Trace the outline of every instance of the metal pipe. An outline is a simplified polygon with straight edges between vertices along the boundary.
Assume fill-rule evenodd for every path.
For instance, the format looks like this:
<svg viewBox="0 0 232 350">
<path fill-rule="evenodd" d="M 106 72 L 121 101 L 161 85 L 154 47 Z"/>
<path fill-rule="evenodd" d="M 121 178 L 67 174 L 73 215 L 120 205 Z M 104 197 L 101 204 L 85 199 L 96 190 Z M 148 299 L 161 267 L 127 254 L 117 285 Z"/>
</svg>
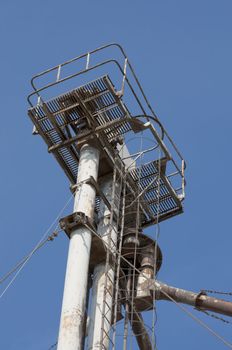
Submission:
<svg viewBox="0 0 232 350">
<path fill-rule="evenodd" d="M 102 343 L 102 348 L 108 350 L 110 333 L 112 313 L 112 295 L 106 292 L 106 298 L 107 307 L 105 312 L 103 325 L 103 331 L 102 329 L 102 318 L 104 298 L 105 278 L 105 264 L 100 264 L 95 267 L 94 271 L 93 286 L 92 290 L 91 311 L 89 322 L 89 325 L 87 347 L 88 350 L 92 349 L 96 350 L 101 348 L 101 334 L 104 330 L 104 333 Z M 108 278 L 106 288 L 109 290 L 113 290 L 113 280 L 114 276 L 114 272 L 112 268 L 108 272 L 109 280 Z"/>
<path fill-rule="evenodd" d="M 130 317 L 129 318 L 133 332 L 135 336 L 140 350 L 151 350 L 153 349 L 152 345 L 151 340 L 144 324 L 144 321 L 142 316 L 141 313 L 136 312 L 135 308 L 132 312 L 132 308 L 130 308 L 130 309 L 133 314 L 132 321 Z"/>
<path fill-rule="evenodd" d="M 112 318 L 113 288 L 115 272 L 111 265 L 106 272 L 105 262 L 96 266 L 93 273 L 92 300 L 91 305 L 90 320 L 87 347 L 88 350 L 93 349 L 95 350 L 101 348 L 101 335 L 103 331 L 102 347 L 108 350 L 110 340 L 109 335 L 111 326 Z M 102 199 L 100 203 L 98 230 L 98 233 L 107 244 L 110 234 L 111 250 L 115 251 L 117 240 L 117 228 L 114 220 L 110 226 L 110 211 Z M 101 190 L 110 203 L 113 191 L 113 187 L 112 174 L 104 178 L 100 186 Z M 104 301 L 104 292 L 105 288 L 107 289 Z M 118 195 L 116 187 L 115 196 Z M 107 272 L 107 278 L 104 276 Z M 104 311 L 104 302 L 106 306 Z M 113 185 L 117 187 L 117 183 Z M 102 323 L 102 317 L 104 318 Z"/>
<path fill-rule="evenodd" d="M 200 310 L 206 310 L 221 314 L 232 317 L 232 302 L 230 302 L 212 297 L 207 296 L 204 292 L 197 293 L 193 293 L 195 292 L 185 290 L 170 286 L 159 281 L 155 281 L 155 298 L 158 300 L 162 300 L 173 301 L 193 306 Z"/>
<path fill-rule="evenodd" d="M 126 290 L 125 297 L 125 306 L 124 304 L 125 312 L 125 322 L 123 342 L 123 350 L 127 349 L 128 324 L 128 320 L 130 322 L 132 330 L 136 339 L 138 346 L 140 350 L 152 350 L 153 348 L 151 340 L 148 332 L 144 323 L 142 315 L 137 311 L 135 306 L 131 299 L 131 293 L 132 283 L 131 272 L 134 266 L 129 266 L 129 269 L 127 277 L 127 282 L 124 286 L 124 283 L 122 284 L 123 290 Z"/>
<path fill-rule="evenodd" d="M 127 350 L 127 343 L 128 331 L 129 311 L 129 300 L 131 292 L 131 267 L 129 267 L 128 274 L 128 276 L 126 286 L 126 294 L 125 309 L 124 329 L 123 342 L 123 350 Z"/>
<path fill-rule="evenodd" d="M 63 300 L 61 315 L 58 343 L 57 350 L 80 350 L 82 342 L 85 315 L 86 293 L 87 289 L 88 271 L 91 242 L 91 231 L 83 225 L 71 232 L 70 239 L 66 273 Z M 80 154 L 79 169 L 77 179 L 77 189 L 74 202 L 74 212 L 83 212 L 88 218 L 93 221 L 96 191 L 92 185 L 86 182 L 91 176 L 97 181 L 99 158 L 99 151 L 94 147 L 86 143 L 81 149 Z"/>
<path fill-rule="evenodd" d="M 88 334 L 88 325 L 89 321 L 88 317 L 87 312 L 89 301 L 90 292 L 92 281 L 90 275 L 88 277 L 87 291 L 86 294 L 86 308 L 84 320 L 83 327 L 83 333 L 82 337 L 81 350 L 84 350 L 85 348 L 85 340 Z"/>
<path fill-rule="evenodd" d="M 150 245 L 152 246 L 145 247 L 141 253 L 140 252 L 141 256 L 139 256 L 140 264 L 140 273 L 138 276 L 136 290 L 136 297 L 139 298 L 150 296 L 151 294 L 150 290 L 148 289 L 141 288 L 145 282 L 149 279 L 153 279 L 154 275 L 154 267 L 156 263 L 155 258 L 155 246 Z"/>
</svg>

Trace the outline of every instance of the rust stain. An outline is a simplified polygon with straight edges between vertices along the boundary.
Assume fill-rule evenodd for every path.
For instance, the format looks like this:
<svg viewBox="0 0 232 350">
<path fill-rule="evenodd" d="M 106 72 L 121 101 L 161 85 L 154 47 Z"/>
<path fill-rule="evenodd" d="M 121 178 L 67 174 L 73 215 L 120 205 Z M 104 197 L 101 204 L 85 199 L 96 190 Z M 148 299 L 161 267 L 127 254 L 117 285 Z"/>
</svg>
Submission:
<svg viewBox="0 0 232 350">
<path fill-rule="evenodd" d="M 84 320 L 84 315 L 81 310 L 77 309 L 73 309 L 72 312 L 64 314 L 63 318 L 62 327 L 66 331 L 71 329 L 71 328 L 75 327 L 79 324 L 82 324 Z"/>
</svg>

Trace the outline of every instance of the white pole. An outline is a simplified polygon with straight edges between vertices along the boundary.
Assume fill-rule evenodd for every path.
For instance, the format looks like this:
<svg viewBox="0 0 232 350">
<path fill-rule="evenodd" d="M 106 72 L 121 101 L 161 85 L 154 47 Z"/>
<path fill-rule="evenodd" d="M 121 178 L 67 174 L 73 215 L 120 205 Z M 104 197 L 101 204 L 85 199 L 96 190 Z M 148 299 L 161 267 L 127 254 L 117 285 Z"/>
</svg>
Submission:
<svg viewBox="0 0 232 350">
<path fill-rule="evenodd" d="M 105 262 L 96 266 L 93 273 L 93 280 L 92 291 L 91 308 L 89 321 L 87 350 L 99 350 L 101 344 L 102 320 L 102 316 L 104 300 L 105 272 Z M 108 245 L 108 238 L 111 231 L 112 245 L 117 243 L 117 230 L 116 223 L 113 221 L 111 229 L 110 224 L 110 212 L 109 210 L 102 200 L 100 204 L 98 232 L 106 242 Z M 109 335 L 111 327 L 112 307 L 112 295 L 108 292 L 106 292 L 106 299 L 105 316 L 103 326 L 104 330 L 103 341 L 103 349 L 108 349 L 109 345 Z M 101 189 L 110 203 L 111 201 L 113 190 L 112 175 L 103 179 L 101 186 Z M 114 271 L 112 267 L 110 267 L 107 273 L 107 290 L 113 292 Z M 116 188 L 115 190 L 116 202 L 118 199 L 117 183 L 115 184 Z M 116 248 L 113 245 L 112 251 Z"/>
<path fill-rule="evenodd" d="M 57 350 L 80 350 L 82 341 L 85 315 L 85 309 L 87 289 L 88 273 L 89 262 L 91 243 L 91 232 L 85 226 L 81 226 L 73 231 L 70 236 L 69 248 L 66 272 L 63 300 L 61 315 L 58 343 Z M 96 191 L 92 185 L 84 182 L 92 176 L 97 181 L 99 158 L 99 151 L 94 147 L 86 143 L 81 149 L 78 174 L 77 179 L 77 189 L 74 202 L 74 212 L 82 212 L 91 220 L 93 219 L 95 202 Z"/>
</svg>

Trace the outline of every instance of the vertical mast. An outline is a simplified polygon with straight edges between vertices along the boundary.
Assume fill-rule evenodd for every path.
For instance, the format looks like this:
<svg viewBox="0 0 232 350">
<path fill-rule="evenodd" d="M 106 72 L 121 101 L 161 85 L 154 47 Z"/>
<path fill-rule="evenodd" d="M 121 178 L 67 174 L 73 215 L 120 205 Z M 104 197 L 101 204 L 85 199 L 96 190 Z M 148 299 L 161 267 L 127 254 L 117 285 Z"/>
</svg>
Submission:
<svg viewBox="0 0 232 350">
<path fill-rule="evenodd" d="M 79 228 L 75 229 L 71 232 L 65 282 L 59 334 L 58 343 L 58 350 L 80 350 L 82 341 L 85 315 L 86 298 L 89 262 L 91 242 L 91 232 L 84 225 Z M 99 155 L 99 151 L 88 144 L 81 147 L 80 156 L 79 169 L 77 179 L 77 190 L 75 195 L 74 208 L 74 212 L 81 212 L 88 217 L 89 221 L 93 220 L 95 203 L 96 190 L 91 184 L 87 183 L 91 175 L 96 181 L 98 175 Z"/>
</svg>

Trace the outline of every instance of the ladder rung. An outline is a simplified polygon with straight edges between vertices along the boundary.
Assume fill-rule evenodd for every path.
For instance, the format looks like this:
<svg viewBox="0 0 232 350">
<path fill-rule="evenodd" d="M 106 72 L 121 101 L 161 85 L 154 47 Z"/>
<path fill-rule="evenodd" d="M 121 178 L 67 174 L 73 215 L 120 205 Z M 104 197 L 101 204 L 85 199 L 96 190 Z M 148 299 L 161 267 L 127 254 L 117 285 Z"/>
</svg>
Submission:
<svg viewBox="0 0 232 350">
<path fill-rule="evenodd" d="M 110 338 L 109 335 L 109 333 L 105 331 L 104 327 L 102 330 L 103 334 L 104 332 L 105 334 L 108 338 Z"/>
<path fill-rule="evenodd" d="M 111 320 L 109 320 L 104 314 L 103 319 L 104 317 L 104 322 L 107 321 L 111 326 Z"/>
<path fill-rule="evenodd" d="M 109 294 L 112 298 L 113 294 L 113 289 L 111 293 L 111 290 L 107 287 L 105 287 L 105 291 L 108 292 L 108 296 Z"/>
<path fill-rule="evenodd" d="M 111 279 L 111 277 L 107 276 L 108 281 L 107 282 L 111 282 L 109 283 L 114 284 L 114 280 Z M 106 283 L 106 284 L 107 284 L 108 283 Z"/>
<path fill-rule="evenodd" d="M 111 307 L 105 300 L 104 302 L 108 307 L 109 310 L 111 310 L 112 305 Z M 106 315 L 106 312 L 105 313 Z"/>
<path fill-rule="evenodd" d="M 105 333 L 105 337 L 103 334 L 103 339 L 102 340 L 104 340 L 106 338 L 108 338 L 109 342 L 113 345 L 113 342 L 108 333 L 104 330 L 101 330 Z M 105 348 L 104 344 L 101 345 Z"/>
</svg>

